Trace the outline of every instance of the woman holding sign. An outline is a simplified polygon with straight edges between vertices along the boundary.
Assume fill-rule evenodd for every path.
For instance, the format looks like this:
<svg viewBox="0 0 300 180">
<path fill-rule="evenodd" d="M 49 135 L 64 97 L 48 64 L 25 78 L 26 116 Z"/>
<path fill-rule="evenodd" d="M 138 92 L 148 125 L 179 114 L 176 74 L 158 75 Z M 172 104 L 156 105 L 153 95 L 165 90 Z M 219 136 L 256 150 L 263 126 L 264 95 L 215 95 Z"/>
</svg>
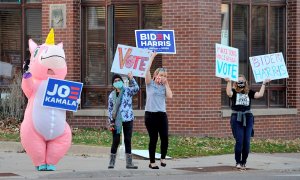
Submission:
<svg viewBox="0 0 300 180">
<path fill-rule="evenodd" d="M 231 99 L 231 107 L 232 111 L 231 118 L 231 126 L 234 138 L 236 142 L 235 145 L 235 152 L 236 168 L 244 170 L 246 169 L 246 163 L 250 149 L 250 139 L 252 134 L 254 121 L 254 117 L 251 111 L 251 99 L 257 99 L 263 97 L 265 89 L 266 83 L 271 80 L 264 80 L 259 92 L 255 92 L 249 88 L 248 83 L 246 80 L 244 75 L 239 75 L 238 82 L 233 82 L 233 87 L 229 78 L 224 79 L 227 81 L 226 93 Z"/>
<path fill-rule="evenodd" d="M 129 87 L 124 87 L 124 83 L 122 77 L 116 73 L 112 78 L 112 83 L 114 90 L 110 93 L 108 101 L 108 111 L 109 123 L 110 127 L 108 128 L 112 131 L 113 139 L 111 149 L 110 160 L 108 168 L 114 168 L 115 164 L 117 149 L 120 143 L 120 134 L 123 128 L 124 134 L 124 138 L 126 157 L 126 169 L 135 169 L 139 168 L 132 163 L 131 144 L 132 133 L 133 125 L 133 120 L 134 118 L 132 106 L 132 97 L 139 91 L 139 87 L 132 75 L 132 73 L 128 73 L 129 83 Z"/>
<path fill-rule="evenodd" d="M 167 73 L 165 68 L 160 68 L 156 69 L 153 75 L 153 79 L 152 79 L 150 71 L 151 66 L 154 59 L 157 53 L 155 51 L 150 58 L 150 64 L 146 73 L 145 80 L 147 98 L 146 96 L 145 117 L 145 123 L 149 136 L 150 140 L 149 145 L 149 151 L 150 161 L 149 168 L 154 169 L 160 169 L 155 163 L 155 152 L 158 139 L 158 133 L 161 141 L 161 158 L 160 162 L 161 166 L 166 167 L 165 158 L 167 153 L 168 145 L 168 120 L 166 110 L 166 97 L 171 99 L 173 95 L 167 80 Z"/>
</svg>

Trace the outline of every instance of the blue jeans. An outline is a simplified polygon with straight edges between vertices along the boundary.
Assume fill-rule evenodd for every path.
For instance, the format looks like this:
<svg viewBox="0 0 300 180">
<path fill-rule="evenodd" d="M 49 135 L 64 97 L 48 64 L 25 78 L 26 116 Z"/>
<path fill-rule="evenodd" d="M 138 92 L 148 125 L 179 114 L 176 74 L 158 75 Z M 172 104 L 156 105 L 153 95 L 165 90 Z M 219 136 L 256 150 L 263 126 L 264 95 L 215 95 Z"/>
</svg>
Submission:
<svg viewBox="0 0 300 180">
<path fill-rule="evenodd" d="M 247 113 L 246 116 L 246 126 L 243 126 L 243 121 L 239 122 L 238 120 L 237 122 L 237 113 L 236 115 L 235 113 L 231 115 L 231 126 L 233 134 L 234 137 L 236 142 L 235 145 L 235 157 L 236 163 L 242 164 L 246 164 L 247 159 L 250 151 L 250 142 L 252 130 L 253 128 L 254 118 L 252 113 Z"/>
</svg>

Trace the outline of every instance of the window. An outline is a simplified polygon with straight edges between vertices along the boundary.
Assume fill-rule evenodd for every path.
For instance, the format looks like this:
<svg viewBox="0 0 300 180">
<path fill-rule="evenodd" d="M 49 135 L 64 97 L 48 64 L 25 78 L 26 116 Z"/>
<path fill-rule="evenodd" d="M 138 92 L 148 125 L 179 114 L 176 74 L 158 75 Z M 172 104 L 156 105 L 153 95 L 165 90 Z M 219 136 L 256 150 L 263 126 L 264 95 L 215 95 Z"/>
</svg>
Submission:
<svg viewBox="0 0 300 180">
<path fill-rule="evenodd" d="M 285 19 L 286 13 L 286 2 L 282 0 L 264 1 L 251 0 L 251 4 L 247 1 L 242 0 L 238 3 L 232 0 L 230 1 L 226 1 L 228 4 L 224 2 L 221 7 L 222 17 L 221 21 L 222 25 L 222 34 L 221 43 L 225 44 L 228 42 L 230 46 L 234 47 L 239 49 L 239 73 L 245 75 L 249 82 L 251 89 L 259 91 L 261 84 L 255 82 L 251 67 L 249 60 L 249 57 L 259 55 L 282 52 L 285 58 L 286 51 L 285 46 L 286 48 L 286 23 Z M 286 82 L 284 78 L 280 80 L 275 80 L 271 81 L 270 86 L 266 89 L 265 96 L 253 102 L 253 107 L 259 108 L 260 107 L 286 107 L 285 97 L 286 99 Z M 231 104 L 225 92 L 226 84 L 223 80 L 222 83 L 223 87 L 222 94 L 222 106 L 226 108 Z M 225 32 L 228 28 L 230 32 L 228 37 Z M 227 13 L 232 15 L 226 18 Z M 230 25 L 226 25 L 231 21 Z"/>
<path fill-rule="evenodd" d="M 118 44 L 122 44 L 132 46 L 136 47 L 135 46 L 135 30 L 140 28 L 139 27 L 139 19 L 138 10 L 139 6 L 137 5 L 116 5 L 112 8 L 114 8 L 114 17 L 113 15 L 114 21 L 114 31 L 112 31 L 114 37 L 113 52 L 115 53 L 116 48 Z M 138 109 L 139 105 L 139 97 L 140 96 L 137 95 L 133 96 L 133 107 Z M 141 82 L 140 78 L 135 77 L 135 78 L 140 86 L 141 88 Z M 112 63 L 113 57 L 109 59 L 111 61 L 110 64 Z M 110 73 L 110 74 L 109 83 L 111 78 L 112 73 Z"/>
<path fill-rule="evenodd" d="M 144 5 L 143 7 L 144 11 L 143 20 L 143 29 L 162 29 L 162 8 L 161 4 L 155 4 L 153 5 Z M 155 57 L 155 59 L 150 70 L 152 76 L 153 74 L 153 73 L 158 67 L 162 67 L 162 56 L 163 55 L 159 54 Z M 142 93 L 141 102 L 142 108 L 146 107 L 145 106 L 146 100 L 146 96 L 145 83 L 143 78 L 141 82 L 142 86 L 140 87 L 142 87 L 140 92 Z"/>
<path fill-rule="evenodd" d="M 21 58 L 22 53 L 21 48 L 21 11 L 20 9 L 0 9 L 0 86 L 9 86 L 12 81 L 14 77 L 15 72 L 20 72 L 22 63 Z"/>
<path fill-rule="evenodd" d="M 41 4 L 29 4 L 24 6 L 25 1 L 19 1 L 21 0 L 14 1 L 0 1 L 0 93 L 11 85 L 12 81 L 16 74 L 18 74 L 22 72 L 23 59 L 29 57 L 28 44 L 28 39 L 31 38 L 38 43 L 41 43 L 42 30 L 41 23 L 42 25 L 41 14 Z M 28 0 L 25 2 L 29 2 Z M 24 24 L 24 28 L 22 24 Z"/>
<path fill-rule="evenodd" d="M 37 44 L 43 44 L 42 39 L 42 14 L 41 9 L 27 9 L 26 12 L 26 24 L 25 43 L 25 50 L 26 48 L 25 54 L 25 58 L 30 58 L 30 54 L 28 45 L 28 41 L 29 39 L 33 39 Z"/>
<path fill-rule="evenodd" d="M 143 25 L 143 29 L 162 29 L 162 15 L 161 17 L 162 12 L 162 8 L 160 4 L 156 5 L 143 5 L 144 13 L 143 18 L 144 16 Z M 159 53 L 155 58 L 155 60 L 151 68 L 151 73 L 153 73 L 158 67 L 162 67 L 162 57 Z"/>
<path fill-rule="evenodd" d="M 281 6 L 275 6 L 270 8 L 270 41 L 269 52 L 272 53 L 279 52 L 283 52 L 284 55 L 286 55 L 286 30 L 285 26 L 286 22 L 286 11 L 285 7 Z M 271 107 L 275 106 L 273 107 L 281 106 L 287 102 L 285 102 L 286 96 L 286 82 L 284 79 L 276 80 L 275 80 L 271 82 L 271 86 L 274 86 L 274 89 L 270 92 L 269 96 L 270 100 L 269 102 Z"/>
<path fill-rule="evenodd" d="M 105 58 L 106 38 L 105 40 L 106 32 L 105 22 L 106 16 L 106 12 L 105 7 L 85 7 L 82 12 L 83 20 L 83 27 L 82 31 L 84 36 L 82 44 L 83 48 L 82 57 L 83 62 L 82 69 L 82 81 L 86 87 L 83 94 L 83 106 L 88 107 L 104 107 L 105 103 L 106 96 L 103 87 L 106 87 L 107 83 L 106 78 L 107 71 Z M 101 89 L 103 91 L 98 91 Z"/>
<path fill-rule="evenodd" d="M 229 6 L 228 4 L 222 4 L 221 7 L 221 24 L 222 22 L 221 27 L 221 44 L 226 45 L 228 46 L 230 42 L 229 35 L 229 24 L 230 26 L 229 21 L 230 21 Z"/>
<path fill-rule="evenodd" d="M 122 44 L 131 46 L 135 46 L 135 30 L 140 29 L 160 29 L 162 24 L 161 3 L 146 4 L 142 4 L 135 1 L 126 2 L 122 1 L 109 2 L 106 6 L 104 2 L 96 2 L 92 0 L 85 0 L 82 4 L 82 82 L 84 82 L 84 86 L 82 96 L 82 108 L 107 108 L 107 102 L 108 96 L 112 89 L 111 81 L 112 73 L 110 72 L 117 45 Z M 144 108 L 145 102 L 145 91 L 144 78 L 136 78 L 141 90 L 138 94 L 133 97 L 133 104 L 135 109 L 140 109 Z M 161 66 L 161 56 L 158 56 L 153 66 Z"/>
</svg>

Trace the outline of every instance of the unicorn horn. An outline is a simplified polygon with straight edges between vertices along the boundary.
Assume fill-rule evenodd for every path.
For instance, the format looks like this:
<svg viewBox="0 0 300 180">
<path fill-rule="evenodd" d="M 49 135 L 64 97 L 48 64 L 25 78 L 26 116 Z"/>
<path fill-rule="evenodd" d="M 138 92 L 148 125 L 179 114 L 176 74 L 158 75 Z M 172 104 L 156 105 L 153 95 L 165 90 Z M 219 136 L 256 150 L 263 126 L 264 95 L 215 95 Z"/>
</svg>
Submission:
<svg viewBox="0 0 300 180">
<path fill-rule="evenodd" d="M 55 44 L 54 37 L 54 30 L 52 27 L 49 33 L 45 42 L 45 44 L 50 45 L 54 45 Z"/>
</svg>

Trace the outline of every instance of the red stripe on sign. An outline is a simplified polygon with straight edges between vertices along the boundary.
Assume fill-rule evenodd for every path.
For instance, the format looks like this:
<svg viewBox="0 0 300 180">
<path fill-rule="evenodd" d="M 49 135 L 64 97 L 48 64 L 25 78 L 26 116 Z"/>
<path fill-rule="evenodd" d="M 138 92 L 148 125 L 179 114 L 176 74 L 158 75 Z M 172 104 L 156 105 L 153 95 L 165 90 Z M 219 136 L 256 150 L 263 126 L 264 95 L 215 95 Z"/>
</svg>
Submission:
<svg viewBox="0 0 300 180">
<path fill-rule="evenodd" d="M 69 99 L 75 99 L 76 101 L 77 97 L 78 96 L 68 96 Z"/>
<path fill-rule="evenodd" d="M 158 40 L 163 40 L 163 34 L 156 34 L 157 41 Z"/>
<path fill-rule="evenodd" d="M 76 95 L 80 94 L 79 93 L 74 91 L 71 91 L 71 94 Z"/>
<path fill-rule="evenodd" d="M 81 88 L 71 86 L 71 90 L 75 90 L 79 91 L 80 89 Z"/>
</svg>

